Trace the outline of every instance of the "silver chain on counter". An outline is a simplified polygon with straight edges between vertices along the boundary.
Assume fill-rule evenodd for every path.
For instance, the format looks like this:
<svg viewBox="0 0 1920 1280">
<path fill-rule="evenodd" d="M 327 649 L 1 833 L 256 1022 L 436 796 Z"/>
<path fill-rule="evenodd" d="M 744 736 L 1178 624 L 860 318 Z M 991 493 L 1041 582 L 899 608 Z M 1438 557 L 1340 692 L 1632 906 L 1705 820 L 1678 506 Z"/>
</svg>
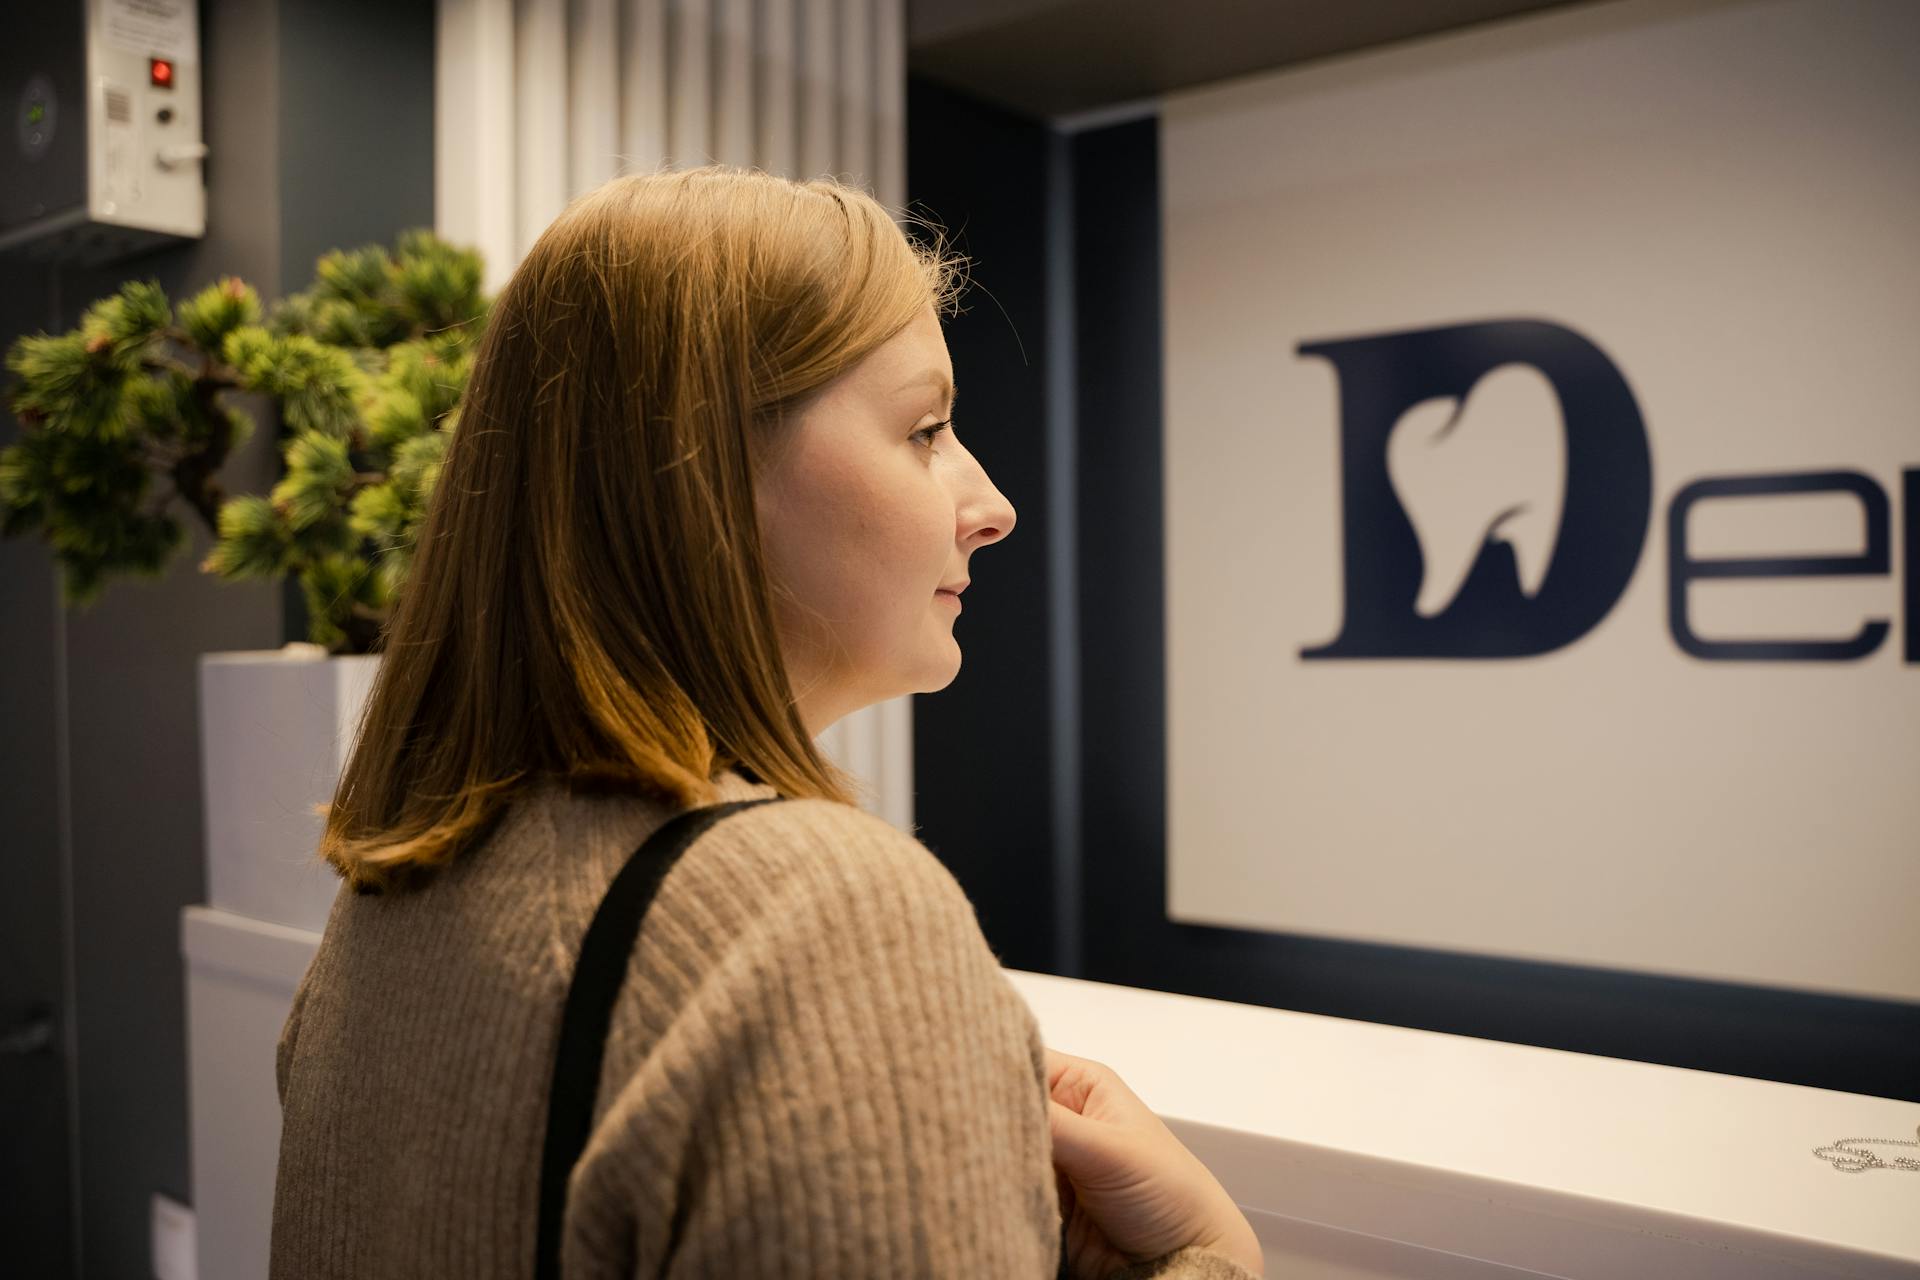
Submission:
<svg viewBox="0 0 1920 1280">
<path fill-rule="evenodd" d="M 1876 1152 L 1864 1148 L 1895 1146 L 1920 1149 L 1920 1142 L 1886 1138 L 1848 1138 L 1828 1146 L 1813 1149 L 1813 1154 L 1830 1162 L 1837 1171 L 1855 1173 L 1874 1168 L 1886 1168 L 1920 1173 L 1920 1158 L 1901 1156 L 1884 1159 Z M 1916 1136 L 1920 1136 L 1920 1128 L 1916 1128 Z"/>
</svg>

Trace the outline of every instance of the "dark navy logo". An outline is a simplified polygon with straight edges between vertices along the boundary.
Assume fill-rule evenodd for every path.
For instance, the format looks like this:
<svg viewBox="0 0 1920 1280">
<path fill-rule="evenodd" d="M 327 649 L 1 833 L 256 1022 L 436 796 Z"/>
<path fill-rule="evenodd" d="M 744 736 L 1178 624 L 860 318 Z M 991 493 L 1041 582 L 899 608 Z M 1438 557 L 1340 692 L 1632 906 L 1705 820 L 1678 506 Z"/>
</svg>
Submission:
<svg viewBox="0 0 1920 1280">
<path fill-rule="evenodd" d="M 1564 326 L 1537 320 L 1507 320 L 1303 343 L 1298 354 L 1326 358 L 1336 370 L 1339 385 L 1345 604 L 1341 632 L 1329 643 L 1300 651 L 1303 658 L 1507 658 L 1543 654 L 1566 646 L 1596 627 L 1620 598 L 1638 563 L 1649 525 L 1653 482 L 1647 433 L 1634 397 L 1618 369 L 1591 341 Z"/>
</svg>

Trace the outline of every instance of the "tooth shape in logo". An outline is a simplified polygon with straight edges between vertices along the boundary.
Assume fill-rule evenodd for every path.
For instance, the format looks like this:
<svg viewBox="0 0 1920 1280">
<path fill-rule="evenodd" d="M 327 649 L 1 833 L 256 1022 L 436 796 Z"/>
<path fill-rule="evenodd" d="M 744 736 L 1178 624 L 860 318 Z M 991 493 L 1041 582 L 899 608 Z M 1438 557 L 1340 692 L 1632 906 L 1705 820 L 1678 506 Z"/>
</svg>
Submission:
<svg viewBox="0 0 1920 1280">
<path fill-rule="evenodd" d="M 1454 601 L 1487 543 L 1502 541 L 1511 547 L 1517 564 L 1520 590 L 1529 600 L 1538 594 L 1552 557 L 1561 524 L 1566 485 L 1566 437 L 1559 399 L 1548 379 L 1527 364 L 1507 364 L 1489 371 L 1471 388 L 1464 402 L 1446 396 L 1421 402 L 1404 412 L 1389 435 L 1386 462 L 1392 486 L 1417 538 L 1425 569 L 1414 609 L 1421 618 L 1437 617 Z"/>
</svg>

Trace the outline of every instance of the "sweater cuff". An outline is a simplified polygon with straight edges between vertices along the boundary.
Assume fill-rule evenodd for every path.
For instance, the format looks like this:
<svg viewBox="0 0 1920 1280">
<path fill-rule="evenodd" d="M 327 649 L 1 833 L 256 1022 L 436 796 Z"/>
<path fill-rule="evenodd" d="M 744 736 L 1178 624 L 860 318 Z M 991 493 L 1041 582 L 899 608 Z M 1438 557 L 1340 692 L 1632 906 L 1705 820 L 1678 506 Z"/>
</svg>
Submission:
<svg viewBox="0 0 1920 1280">
<path fill-rule="evenodd" d="M 1107 1280 L 1256 1280 L 1252 1272 L 1227 1256 L 1196 1246 L 1187 1246 L 1159 1258 L 1134 1264 L 1109 1276 Z"/>
</svg>

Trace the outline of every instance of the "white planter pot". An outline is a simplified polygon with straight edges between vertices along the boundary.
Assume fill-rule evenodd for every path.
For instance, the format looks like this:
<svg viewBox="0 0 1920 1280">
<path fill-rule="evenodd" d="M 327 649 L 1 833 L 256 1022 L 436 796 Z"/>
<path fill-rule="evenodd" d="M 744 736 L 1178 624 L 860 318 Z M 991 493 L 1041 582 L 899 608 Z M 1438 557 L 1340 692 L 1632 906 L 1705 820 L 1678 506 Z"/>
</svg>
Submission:
<svg viewBox="0 0 1920 1280">
<path fill-rule="evenodd" d="M 340 881 L 316 853 L 324 823 L 315 807 L 331 801 L 380 660 L 377 656 L 328 656 L 316 646 L 295 644 L 280 650 L 209 653 L 200 659 L 200 721 L 209 905 L 260 920 L 317 931 L 323 929 Z"/>
</svg>

